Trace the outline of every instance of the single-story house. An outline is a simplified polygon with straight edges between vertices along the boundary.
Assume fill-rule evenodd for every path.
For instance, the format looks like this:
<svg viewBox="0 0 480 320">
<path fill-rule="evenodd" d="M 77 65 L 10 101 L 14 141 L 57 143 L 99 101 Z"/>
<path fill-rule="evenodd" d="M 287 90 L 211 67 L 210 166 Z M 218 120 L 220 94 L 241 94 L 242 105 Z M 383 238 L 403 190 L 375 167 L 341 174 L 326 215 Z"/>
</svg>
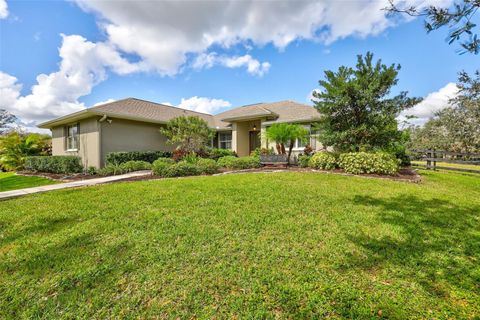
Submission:
<svg viewBox="0 0 480 320">
<path fill-rule="evenodd" d="M 319 117 L 317 110 L 311 106 L 291 101 L 283 101 L 271 103 L 259 103 L 239 107 L 214 115 L 187 110 L 175 107 L 134 98 L 129 98 L 93 107 L 39 124 L 40 128 L 50 129 L 52 133 L 52 155 L 77 155 L 81 157 L 85 166 L 103 167 L 106 156 L 109 152 L 130 151 L 170 151 L 175 147 L 166 143 L 166 137 L 161 134 L 159 129 L 172 119 L 181 116 L 197 116 L 205 120 L 216 133 L 210 146 L 233 150 L 240 156 L 248 156 L 250 152 L 258 147 L 270 148 L 275 146 L 265 139 L 263 134 L 268 126 L 274 123 L 299 123 L 309 128 Z M 296 141 L 294 149 L 294 154 L 302 152 L 305 144 L 300 141 Z M 312 133 L 310 140 L 311 147 L 315 150 L 322 149 Z"/>
</svg>

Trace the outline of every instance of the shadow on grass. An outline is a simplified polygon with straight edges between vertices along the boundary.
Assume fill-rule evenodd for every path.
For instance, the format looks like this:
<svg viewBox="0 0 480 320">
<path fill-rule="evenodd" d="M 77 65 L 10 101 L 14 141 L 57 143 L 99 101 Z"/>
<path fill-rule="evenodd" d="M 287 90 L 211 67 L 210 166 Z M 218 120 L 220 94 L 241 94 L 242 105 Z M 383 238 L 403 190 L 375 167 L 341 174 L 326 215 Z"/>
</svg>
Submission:
<svg viewBox="0 0 480 320">
<path fill-rule="evenodd" d="M 439 296 L 448 296 L 450 291 L 445 285 L 469 291 L 480 292 L 478 280 L 480 255 L 480 238 L 479 227 L 480 205 L 458 205 L 452 202 L 440 199 L 431 199 L 427 200 L 412 196 L 402 196 L 386 199 L 367 196 L 358 196 L 353 199 L 356 204 L 378 208 L 381 222 L 392 225 L 399 232 L 399 236 L 387 236 L 377 237 L 363 233 L 351 236 L 350 240 L 364 249 L 365 257 L 352 257 L 351 266 L 367 269 L 383 266 L 394 271 L 393 276 L 413 280 L 422 286 L 432 294 Z"/>
</svg>

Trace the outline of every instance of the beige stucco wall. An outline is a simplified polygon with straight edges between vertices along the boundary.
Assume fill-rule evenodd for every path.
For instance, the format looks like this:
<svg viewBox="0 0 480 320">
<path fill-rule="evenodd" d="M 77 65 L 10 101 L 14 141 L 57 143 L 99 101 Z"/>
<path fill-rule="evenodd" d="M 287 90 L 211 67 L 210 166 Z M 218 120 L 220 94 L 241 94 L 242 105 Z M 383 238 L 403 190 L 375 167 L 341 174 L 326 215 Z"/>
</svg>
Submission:
<svg viewBox="0 0 480 320">
<path fill-rule="evenodd" d="M 100 134 L 99 129 L 100 127 L 96 117 L 91 118 L 78 121 L 80 129 L 79 140 L 79 147 L 77 151 L 66 151 L 65 126 L 61 126 L 52 128 L 52 155 L 70 155 L 81 156 L 84 167 L 93 166 L 98 167 L 101 165 L 100 158 Z"/>
<path fill-rule="evenodd" d="M 106 121 L 101 123 L 101 160 L 102 166 L 106 156 L 110 152 L 133 151 L 172 151 L 175 147 L 166 143 L 166 137 L 159 132 L 161 125 L 156 124 L 119 119 L 114 118 L 111 123 Z"/>
<path fill-rule="evenodd" d="M 256 126 L 257 131 L 260 131 L 261 123 L 260 119 L 255 121 L 236 122 L 232 124 L 232 149 L 236 152 L 238 156 L 247 156 L 250 154 L 250 150 L 249 142 L 250 144 L 249 136 L 249 132 L 252 131 L 254 126 Z"/>
</svg>

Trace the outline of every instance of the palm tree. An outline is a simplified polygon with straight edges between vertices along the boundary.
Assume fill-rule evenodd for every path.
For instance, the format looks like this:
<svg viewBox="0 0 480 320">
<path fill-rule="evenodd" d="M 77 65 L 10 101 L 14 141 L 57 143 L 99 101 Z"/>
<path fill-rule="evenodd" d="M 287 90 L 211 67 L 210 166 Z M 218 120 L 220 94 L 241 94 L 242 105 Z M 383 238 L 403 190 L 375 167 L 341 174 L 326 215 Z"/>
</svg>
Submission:
<svg viewBox="0 0 480 320">
<path fill-rule="evenodd" d="M 280 124 L 274 124 L 268 128 L 266 132 L 266 138 L 275 142 L 278 154 L 287 154 L 286 150 L 286 146 L 288 146 L 288 153 L 287 160 L 290 164 L 290 158 L 295 142 L 297 139 L 304 142 L 308 140 L 309 132 L 307 129 L 300 125 L 296 124 L 278 123 Z"/>
</svg>

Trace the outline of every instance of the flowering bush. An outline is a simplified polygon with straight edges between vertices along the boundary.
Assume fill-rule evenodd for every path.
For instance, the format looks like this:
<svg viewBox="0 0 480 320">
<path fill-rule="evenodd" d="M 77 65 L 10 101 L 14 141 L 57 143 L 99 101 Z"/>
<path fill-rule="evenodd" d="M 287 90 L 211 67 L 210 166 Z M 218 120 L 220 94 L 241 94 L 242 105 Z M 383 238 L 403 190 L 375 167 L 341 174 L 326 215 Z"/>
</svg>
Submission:
<svg viewBox="0 0 480 320">
<path fill-rule="evenodd" d="M 336 168 L 337 164 L 337 160 L 334 154 L 333 154 L 329 152 L 318 152 L 312 156 L 309 162 L 309 166 L 316 169 L 328 170 L 332 170 Z"/>
<path fill-rule="evenodd" d="M 312 157 L 312 156 L 306 154 L 302 154 L 298 156 L 298 162 L 299 166 L 304 168 L 309 166 L 309 162 Z"/>
<path fill-rule="evenodd" d="M 353 153 L 345 153 L 340 155 L 339 160 L 339 165 L 345 172 L 354 174 L 369 173 L 373 173 L 391 175 L 398 173 L 399 167 L 399 161 L 394 156 L 387 153 L 379 152 L 375 153 L 359 152 Z"/>
</svg>

